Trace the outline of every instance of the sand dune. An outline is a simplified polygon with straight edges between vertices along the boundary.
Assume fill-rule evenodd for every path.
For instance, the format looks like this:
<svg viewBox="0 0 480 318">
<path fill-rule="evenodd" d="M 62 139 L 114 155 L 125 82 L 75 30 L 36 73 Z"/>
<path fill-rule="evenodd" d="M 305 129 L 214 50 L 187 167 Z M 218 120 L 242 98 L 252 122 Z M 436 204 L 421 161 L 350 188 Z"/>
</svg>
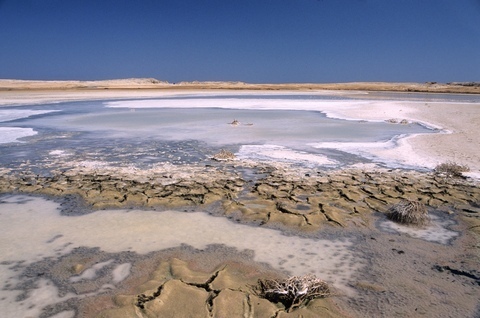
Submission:
<svg viewBox="0 0 480 318">
<path fill-rule="evenodd" d="M 151 78 L 132 78 L 130 79 L 122 79 L 91 81 L 41 81 L 0 79 L 0 90 L 77 90 L 118 89 L 174 89 L 178 90 L 187 89 L 224 89 L 247 90 L 355 90 L 378 91 L 421 92 L 450 93 L 469 93 L 480 94 L 480 83 L 438 83 L 434 82 L 422 83 L 403 83 L 369 82 L 331 83 L 290 83 L 268 84 L 259 84 L 240 82 L 204 81 L 198 81 L 171 83 Z"/>
</svg>

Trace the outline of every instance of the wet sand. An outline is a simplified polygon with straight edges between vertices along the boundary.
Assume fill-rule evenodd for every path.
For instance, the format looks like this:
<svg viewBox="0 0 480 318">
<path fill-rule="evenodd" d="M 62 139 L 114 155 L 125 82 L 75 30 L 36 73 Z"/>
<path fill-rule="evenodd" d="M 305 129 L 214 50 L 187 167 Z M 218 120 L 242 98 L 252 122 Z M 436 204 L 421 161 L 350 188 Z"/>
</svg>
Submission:
<svg viewBox="0 0 480 318">
<path fill-rule="evenodd" d="M 312 317 L 415 317 L 476 317 L 480 312 L 478 294 L 480 289 L 479 256 L 480 196 L 477 179 L 444 179 L 431 173 L 381 169 L 369 165 L 341 171 L 321 172 L 310 169 L 291 169 L 283 165 L 259 165 L 243 162 L 211 163 L 211 167 L 159 167 L 154 171 L 140 171 L 104 166 L 87 166 L 57 157 L 46 165 L 54 175 L 38 176 L 26 164 L 20 173 L 2 169 L 0 191 L 7 194 L 21 193 L 59 200 L 66 215 L 76 210 L 79 217 L 95 216 L 96 210 L 126 208 L 159 211 L 170 210 L 207 211 L 216 217 L 227 217 L 233 222 L 308 239 L 320 239 L 347 236 L 354 244 L 348 251 L 358 258 L 360 267 L 353 272 L 344 289 L 337 285 L 334 297 L 313 301 L 307 306 L 291 313 L 254 295 L 250 287 L 259 278 L 288 276 L 287 272 L 254 258 L 255 253 L 226 246 L 185 246 L 159 251 L 107 251 L 90 246 L 71 250 L 59 257 L 41 259 L 31 264 L 3 263 L 21 276 L 18 286 L 3 286 L 7 290 L 18 290 L 26 303 L 38 296 L 36 305 L 49 293 L 56 302 L 33 314 L 42 317 L 121 317 L 166 315 L 202 313 L 199 317 L 241 316 Z M 479 104 L 459 103 L 454 105 L 437 102 L 408 102 L 394 103 L 371 102 L 353 107 L 346 105 L 321 109 L 330 117 L 372 120 L 404 119 L 422 123 L 444 130 L 444 134 L 411 136 L 399 148 L 374 150 L 376 154 L 422 167 L 432 168 L 440 162 L 451 161 L 470 166 L 472 177 L 480 172 L 479 153 L 480 136 L 476 123 L 480 122 Z M 456 234 L 443 242 L 426 240 L 394 230 L 386 230 L 385 213 L 389 206 L 405 198 L 416 199 L 425 203 L 434 217 L 433 222 Z M 113 91 L 0 91 L 2 103 L 27 104 L 46 101 L 159 97 L 180 92 L 159 90 L 121 90 Z M 44 294 L 35 295 L 35 286 L 40 287 Z M 1 198 L 5 203 L 13 198 L 8 195 Z M 185 90 L 179 94 L 192 94 L 196 91 Z M 330 92 L 334 94 L 348 94 L 352 92 Z M 62 238 L 53 236 L 53 242 Z"/>
</svg>

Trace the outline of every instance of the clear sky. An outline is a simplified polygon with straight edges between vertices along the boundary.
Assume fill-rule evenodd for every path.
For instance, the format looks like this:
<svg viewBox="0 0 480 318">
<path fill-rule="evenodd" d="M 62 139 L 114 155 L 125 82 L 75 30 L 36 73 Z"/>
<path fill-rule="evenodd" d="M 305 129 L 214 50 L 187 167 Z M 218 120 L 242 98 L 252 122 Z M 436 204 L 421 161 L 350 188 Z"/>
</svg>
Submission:
<svg viewBox="0 0 480 318">
<path fill-rule="evenodd" d="M 172 82 L 199 80 L 232 81 L 244 81 L 253 83 L 383 81 L 395 82 L 454 81 L 480 81 L 480 0 L 169 0 L 0 0 L 0 78 L 31 79 L 74 79 L 85 80 L 142 77 L 151 77 Z"/>
</svg>

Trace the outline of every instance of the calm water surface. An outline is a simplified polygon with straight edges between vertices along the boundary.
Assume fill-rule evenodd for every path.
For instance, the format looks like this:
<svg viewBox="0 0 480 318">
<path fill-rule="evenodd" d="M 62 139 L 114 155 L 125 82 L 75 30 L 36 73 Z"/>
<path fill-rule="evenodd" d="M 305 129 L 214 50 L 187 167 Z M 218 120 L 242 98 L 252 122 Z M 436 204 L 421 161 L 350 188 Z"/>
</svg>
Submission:
<svg viewBox="0 0 480 318">
<path fill-rule="evenodd" d="M 299 105 L 335 100 L 347 102 L 356 98 L 350 97 L 310 95 L 238 95 L 202 96 L 171 97 L 155 100 L 161 103 L 174 103 L 180 107 L 157 108 L 128 108 L 128 100 L 122 102 L 125 108 L 108 107 L 110 103 L 103 101 L 88 101 L 16 107 L 3 107 L 0 116 L 4 118 L 0 123 L 0 129 L 34 129 L 35 135 L 23 138 L 18 142 L 0 143 L 0 149 L 2 153 L 1 163 L 8 166 L 15 165 L 24 160 L 39 160 L 53 151 L 67 151 L 78 158 L 102 160 L 112 162 L 118 161 L 145 164 L 167 161 L 176 164 L 204 161 L 221 148 L 236 152 L 244 145 L 269 146 L 269 151 L 273 151 L 272 145 L 282 147 L 283 151 L 329 157 L 339 163 L 365 160 L 336 150 L 312 148 L 309 144 L 323 142 L 366 142 L 387 141 L 403 135 L 433 132 L 415 123 L 403 125 L 380 122 L 351 121 L 327 118 L 319 111 L 261 109 L 276 103 Z M 255 109 L 237 109 L 237 104 L 251 106 Z M 238 125 L 229 124 L 235 120 L 239 121 Z"/>
</svg>

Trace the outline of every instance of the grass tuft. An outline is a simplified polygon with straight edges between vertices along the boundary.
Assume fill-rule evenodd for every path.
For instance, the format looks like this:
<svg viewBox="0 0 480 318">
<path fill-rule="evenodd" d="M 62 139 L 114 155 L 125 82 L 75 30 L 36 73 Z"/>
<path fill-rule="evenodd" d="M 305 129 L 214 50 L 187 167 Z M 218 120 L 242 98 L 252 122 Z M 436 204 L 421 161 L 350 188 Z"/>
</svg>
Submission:
<svg viewBox="0 0 480 318">
<path fill-rule="evenodd" d="M 438 165 L 434 168 L 435 173 L 441 175 L 443 175 L 447 177 L 462 177 L 462 173 L 470 171 L 469 167 L 465 165 L 461 165 L 454 162 L 446 162 Z"/>
<path fill-rule="evenodd" d="M 425 204 L 417 201 L 409 200 L 404 200 L 399 203 L 391 207 L 386 216 L 391 220 L 401 224 L 414 225 L 422 226 L 428 223 L 428 212 L 426 208 Z"/>
</svg>

